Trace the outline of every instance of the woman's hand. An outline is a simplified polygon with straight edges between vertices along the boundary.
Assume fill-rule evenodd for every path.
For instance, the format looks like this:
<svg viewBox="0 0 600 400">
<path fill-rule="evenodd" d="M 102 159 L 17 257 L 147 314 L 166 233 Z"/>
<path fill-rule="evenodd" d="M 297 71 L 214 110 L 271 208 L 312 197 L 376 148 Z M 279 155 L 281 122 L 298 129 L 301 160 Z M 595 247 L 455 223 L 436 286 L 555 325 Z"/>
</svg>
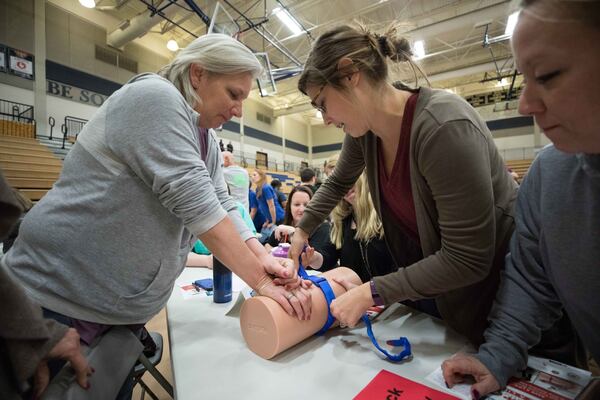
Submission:
<svg viewBox="0 0 600 400">
<path fill-rule="evenodd" d="M 335 299 L 331 302 L 330 307 L 331 313 L 339 322 L 341 327 L 354 327 L 363 315 L 374 303 L 371 294 L 370 284 L 366 283 L 358 286 L 344 279 L 334 279 L 332 280 L 345 288 L 346 292 Z"/>
<path fill-rule="evenodd" d="M 286 238 L 287 237 L 291 237 L 294 233 L 295 229 L 293 226 L 285 225 L 278 225 L 274 232 L 275 232 L 274 237 L 279 241 Z"/>
<path fill-rule="evenodd" d="M 50 374 L 47 359 L 62 359 L 68 361 L 75 372 L 77 382 L 83 389 L 89 389 L 88 377 L 94 372 L 81 352 L 80 341 L 80 337 L 75 329 L 69 328 L 61 340 L 51 349 L 46 358 L 38 364 L 34 377 L 35 398 L 40 398 L 43 393 L 48 386 Z"/>
<path fill-rule="evenodd" d="M 268 220 L 267 220 L 263 223 L 262 228 L 268 228 L 272 226 L 274 224 L 272 223 Z"/>
<path fill-rule="evenodd" d="M 302 262 L 302 266 L 309 267 L 316 270 L 321 268 L 323 264 L 323 258 L 322 254 L 315 250 L 313 247 L 307 246 L 305 252 L 301 256 Z"/>
<path fill-rule="evenodd" d="M 312 299 L 310 291 L 300 286 L 294 290 L 288 291 L 282 286 L 275 285 L 271 279 L 266 276 L 260 286 L 256 289 L 259 294 L 269 297 L 278 302 L 286 311 L 290 315 L 296 315 L 299 320 L 306 320 L 310 319 L 312 303 Z"/>
<path fill-rule="evenodd" d="M 311 265 L 311 262 L 314 256 L 315 256 L 315 252 L 314 248 L 310 246 L 306 246 L 305 250 L 301 255 L 302 264 L 305 268 Z"/>
<path fill-rule="evenodd" d="M 286 280 L 296 278 L 292 271 L 293 265 L 291 262 L 283 262 L 287 260 L 285 259 L 277 258 L 265 251 L 264 253 L 259 255 L 258 257 L 266 273 L 281 279 Z"/>
<path fill-rule="evenodd" d="M 309 289 L 312 285 L 312 281 L 302 279 L 300 276 L 296 275 L 294 279 L 293 277 L 287 278 L 274 278 L 273 281 L 276 285 L 283 286 L 288 290 L 294 290 L 300 287 L 304 289 Z M 293 266 L 293 261 L 290 259 L 276 258 L 277 262 L 283 266 L 287 270 L 292 272 Z"/>
<path fill-rule="evenodd" d="M 471 386 L 471 394 L 473 399 L 478 399 L 483 395 L 496 391 L 500 389 L 500 385 L 496 379 L 487 368 L 476 358 L 470 355 L 459 353 L 442 363 L 442 370 L 446 385 L 450 388 L 456 384 L 463 382 L 464 376 L 469 375 L 475 379 L 476 383 Z"/>
<path fill-rule="evenodd" d="M 293 262 L 293 269 L 294 275 L 298 275 L 297 274 L 299 267 L 299 258 L 308 242 L 309 235 L 304 231 L 300 228 L 296 228 L 295 231 L 294 236 L 292 237 L 290 249 L 289 249 L 288 253 Z"/>
</svg>

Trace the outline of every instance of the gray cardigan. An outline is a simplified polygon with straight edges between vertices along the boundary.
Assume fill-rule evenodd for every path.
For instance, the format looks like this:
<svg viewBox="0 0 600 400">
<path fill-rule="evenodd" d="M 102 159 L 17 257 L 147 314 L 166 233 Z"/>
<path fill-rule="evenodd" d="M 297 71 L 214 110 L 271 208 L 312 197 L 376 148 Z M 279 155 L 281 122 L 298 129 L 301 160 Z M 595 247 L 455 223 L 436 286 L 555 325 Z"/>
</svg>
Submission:
<svg viewBox="0 0 600 400">
<path fill-rule="evenodd" d="M 438 309 L 449 325 L 476 343 L 481 343 L 488 313 L 498 284 L 500 270 L 514 224 L 513 206 L 517 193 L 517 186 L 508 173 L 485 123 L 473 108 L 461 98 L 444 91 L 421 88 L 413 120 L 410 143 L 410 176 L 423 259 L 394 273 L 374 278 L 376 288 L 387 304 L 408 299 L 435 298 Z M 300 223 L 301 228 L 310 232 L 323 220 L 354 183 L 365 168 L 375 207 L 383 222 L 386 241 L 395 260 L 400 259 L 401 239 L 390 210 L 382 206 L 378 176 L 377 137 L 371 132 L 359 138 L 345 137 L 341 154 L 333 174 L 321 187 L 309 204 Z"/>
<path fill-rule="evenodd" d="M 222 158 L 214 133 L 209 133 L 206 159 L 202 161 L 197 131 L 198 115 L 170 82 L 154 74 L 144 74 L 134 78 L 111 96 L 86 125 L 65 160 L 61 175 L 53 187 L 28 214 L 22 223 L 18 239 L 2 261 L 14 279 L 21 283 L 32 298 L 49 309 L 78 319 L 107 324 L 128 324 L 145 323 L 165 305 L 171 293 L 175 280 L 182 271 L 195 236 L 206 232 L 229 214 L 244 239 L 252 237 L 227 191 L 222 174 Z"/>
<path fill-rule="evenodd" d="M 510 376 L 526 366 L 528 349 L 540 341 L 542 331 L 549 329 L 561 316 L 565 309 L 583 344 L 596 361 L 600 361 L 600 209 L 600 155 L 568 154 L 549 146 L 542 150 L 532 165 L 520 189 L 517 206 L 516 230 L 512 239 L 501 286 L 491 313 L 491 323 L 485 334 L 486 343 L 481 346 L 478 357 L 504 387 Z"/>
</svg>

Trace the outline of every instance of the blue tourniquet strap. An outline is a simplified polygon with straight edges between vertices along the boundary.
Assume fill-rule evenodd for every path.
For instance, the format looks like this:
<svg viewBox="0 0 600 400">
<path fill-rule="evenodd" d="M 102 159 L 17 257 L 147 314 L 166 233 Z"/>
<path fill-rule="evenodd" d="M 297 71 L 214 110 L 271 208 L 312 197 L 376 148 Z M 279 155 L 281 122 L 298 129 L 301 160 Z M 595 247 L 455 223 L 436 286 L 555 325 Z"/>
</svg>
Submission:
<svg viewBox="0 0 600 400">
<path fill-rule="evenodd" d="M 371 322 L 366 314 L 361 317 L 366 326 L 368 335 L 371 340 L 373 344 L 379 351 L 385 355 L 387 359 L 393 362 L 399 362 L 412 357 L 411 347 L 410 343 L 406 337 L 402 337 L 396 340 L 390 340 L 386 343 L 393 346 L 401 346 L 405 349 L 398 354 L 393 354 L 382 348 L 378 343 L 374 335 Z"/>
<path fill-rule="evenodd" d="M 366 326 L 368 335 L 374 345 L 379 351 L 385 355 L 387 359 L 393 362 L 398 362 L 412 358 L 411 346 L 410 343 L 406 337 L 400 337 L 399 339 L 387 341 L 387 344 L 394 346 L 402 346 L 404 349 L 398 354 L 393 354 L 382 348 L 378 343 L 374 335 L 371 322 L 366 314 L 361 317 Z M 298 273 L 300 277 L 306 280 L 311 280 L 315 285 L 321 289 L 327 301 L 328 315 L 326 323 L 316 335 L 323 335 L 331 326 L 334 323 L 335 319 L 331 313 L 330 306 L 331 302 L 335 299 L 335 293 L 325 278 L 317 276 L 309 276 L 306 272 L 300 259 Z"/>
<path fill-rule="evenodd" d="M 315 335 L 323 335 L 331 326 L 335 321 L 335 319 L 331 313 L 330 306 L 331 302 L 335 299 L 335 294 L 333 290 L 328 282 L 325 278 L 318 276 L 309 276 L 300 262 L 299 267 L 298 273 L 303 279 L 312 281 L 316 286 L 320 288 L 324 295 L 327 303 L 328 314 L 327 319 L 324 325 Z"/>
</svg>

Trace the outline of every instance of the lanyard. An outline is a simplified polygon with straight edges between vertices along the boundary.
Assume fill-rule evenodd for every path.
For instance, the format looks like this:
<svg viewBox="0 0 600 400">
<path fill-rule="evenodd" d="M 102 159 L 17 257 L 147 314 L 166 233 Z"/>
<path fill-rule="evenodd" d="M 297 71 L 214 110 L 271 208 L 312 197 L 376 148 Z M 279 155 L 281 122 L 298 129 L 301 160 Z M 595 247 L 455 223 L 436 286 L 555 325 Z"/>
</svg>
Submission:
<svg viewBox="0 0 600 400">
<path fill-rule="evenodd" d="M 400 353 L 396 354 L 391 353 L 381 347 L 377 341 L 374 335 L 371 322 L 366 314 L 363 314 L 362 319 L 366 326 L 368 335 L 374 345 L 381 353 L 385 355 L 388 360 L 392 362 L 398 362 L 412 359 L 411 346 L 409 341 L 405 336 L 395 340 L 388 340 L 386 343 L 393 346 L 401 346 L 404 348 Z M 331 302 L 335 299 L 335 294 L 327 280 L 325 278 L 318 276 L 309 276 L 306 272 L 302 264 L 301 260 L 299 260 L 299 268 L 298 273 L 301 278 L 311 281 L 322 290 L 327 302 L 327 309 L 328 315 L 327 320 L 323 327 L 315 334 L 319 336 L 324 334 L 331 326 L 334 323 L 335 319 L 331 313 L 330 306 Z"/>
</svg>

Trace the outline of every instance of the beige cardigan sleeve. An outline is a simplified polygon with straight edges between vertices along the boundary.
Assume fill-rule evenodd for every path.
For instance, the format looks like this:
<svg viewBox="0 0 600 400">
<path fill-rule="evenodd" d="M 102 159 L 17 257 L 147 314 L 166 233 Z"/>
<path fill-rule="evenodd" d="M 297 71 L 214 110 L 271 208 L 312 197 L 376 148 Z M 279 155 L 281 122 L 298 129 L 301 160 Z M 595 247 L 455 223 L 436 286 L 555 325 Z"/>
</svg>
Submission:
<svg viewBox="0 0 600 400">
<path fill-rule="evenodd" d="M 492 171 L 490 140 L 474 123 L 466 118 L 443 123 L 431 133 L 424 136 L 414 155 L 424 186 L 418 195 L 433 203 L 437 215 L 419 216 L 429 220 L 429 225 L 418 221 L 421 244 L 432 241 L 424 235 L 437 237 L 440 245 L 438 250 L 429 254 L 424 247 L 425 258 L 394 273 L 375 278 L 375 284 L 386 304 L 409 299 L 414 300 L 431 297 L 478 282 L 486 277 L 492 268 L 496 245 L 496 223 Z"/>
</svg>

